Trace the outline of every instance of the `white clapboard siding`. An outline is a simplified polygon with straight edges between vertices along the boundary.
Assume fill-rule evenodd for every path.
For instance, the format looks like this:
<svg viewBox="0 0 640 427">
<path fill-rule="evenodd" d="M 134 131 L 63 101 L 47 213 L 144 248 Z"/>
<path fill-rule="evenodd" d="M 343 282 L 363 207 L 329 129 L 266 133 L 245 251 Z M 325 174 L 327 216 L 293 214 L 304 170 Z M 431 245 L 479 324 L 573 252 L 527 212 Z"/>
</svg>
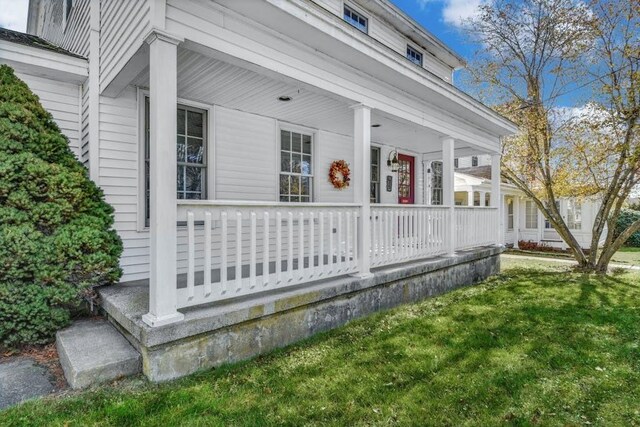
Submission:
<svg viewBox="0 0 640 427">
<path fill-rule="evenodd" d="M 336 160 L 345 160 L 350 166 L 353 171 L 354 163 L 354 154 L 353 141 L 351 137 L 346 136 L 324 131 L 317 132 L 316 143 L 314 153 L 316 157 L 314 161 L 314 165 L 316 169 L 314 173 L 314 199 L 316 202 L 329 203 L 333 202 L 346 203 L 354 202 L 354 193 L 352 185 L 344 189 L 339 190 L 334 188 L 328 178 L 328 172 L 332 162 Z"/>
<path fill-rule="evenodd" d="M 215 146 L 215 198 L 226 200 L 251 200 L 274 201 L 276 197 L 277 164 L 276 159 L 276 120 L 227 108 L 216 107 L 214 120 Z"/>
<path fill-rule="evenodd" d="M 69 140 L 69 146 L 76 156 L 80 159 L 80 87 L 74 84 L 64 83 L 38 77 L 23 73 L 16 73 L 18 77 L 24 81 L 29 87 L 39 98 L 41 103 L 46 110 L 50 112 L 61 131 Z"/>
<path fill-rule="evenodd" d="M 138 230 L 138 202 L 139 198 L 138 181 L 139 177 L 137 92 L 135 88 L 128 87 L 116 98 L 100 96 L 100 118 L 99 122 L 100 140 L 100 185 L 104 192 L 106 200 L 115 208 L 114 228 L 122 238 L 124 249 L 120 262 L 124 273 L 122 281 L 148 278 L 149 266 L 149 232 Z"/>
<path fill-rule="evenodd" d="M 150 30 L 149 1 L 142 1 L 102 0 L 100 14 L 101 29 L 100 34 L 100 80 L 102 86 L 109 83 L 143 43 L 143 39 Z"/>
<path fill-rule="evenodd" d="M 88 78 L 82 86 L 81 111 L 81 128 L 80 157 L 82 162 L 87 169 L 89 169 L 89 129 L 90 125 L 89 116 L 89 80 Z"/>
<path fill-rule="evenodd" d="M 60 0 L 41 0 L 38 4 L 40 8 L 40 15 L 41 17 L 40 26 L 35 30 L 37 35 L 65 49 L 82 56 L 88 57 L 89 51 L 89 38 L 90 0 L 74 0 L 71 12 L 66 27 L 63 24 L 63 12 L 64 2 Z"/>
<path fill-rule="evenodd" d="M 314 0 L 315 3 L 332 13 L 339 16 L 342 16 L 342 3 L 344 3 L 340 0 Z"/>
</svg>

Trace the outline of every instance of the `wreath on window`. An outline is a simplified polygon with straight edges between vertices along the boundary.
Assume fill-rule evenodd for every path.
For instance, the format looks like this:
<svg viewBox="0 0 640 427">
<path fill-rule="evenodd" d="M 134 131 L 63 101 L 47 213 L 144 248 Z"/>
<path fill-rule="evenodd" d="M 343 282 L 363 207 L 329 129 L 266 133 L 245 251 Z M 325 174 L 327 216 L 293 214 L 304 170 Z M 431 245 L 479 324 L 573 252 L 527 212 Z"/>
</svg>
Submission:
<svg viewBox="0 0 640 427">
<path fill-rule="evenodd" d="M 349 186 L 350 176 L 350 171 L 349 164 L 344 160 L 337 160 L 332 162 L 331 166 L 329 170 L 329 179 L 333 186 L 338 189 L 343 189 Z"/>
</svg>

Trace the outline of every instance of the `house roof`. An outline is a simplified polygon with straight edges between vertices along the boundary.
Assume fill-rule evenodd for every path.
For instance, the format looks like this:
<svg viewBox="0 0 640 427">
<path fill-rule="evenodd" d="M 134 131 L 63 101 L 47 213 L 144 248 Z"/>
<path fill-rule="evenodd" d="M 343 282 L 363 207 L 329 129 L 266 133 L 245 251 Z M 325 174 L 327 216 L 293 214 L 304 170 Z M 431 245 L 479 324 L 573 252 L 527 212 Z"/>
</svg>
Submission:
<svg viewBox="0 0 640 427">
<path fill-rule="evenodd" d="M 0 40 L 16 43 L 23 45 L 42 49 L 61 54 L 67 55 L 73 57 L 85 59 L 85 58 L 53 44 L 37 36 L 3 28 L 0 28 Z"/>
<path fill-rule="evenodd" d="M 485 166 L 480 166 L 464 168 L 459 168 L 455 170 L 456 172 L 472 176 L 478 178 L 489 180 L 491 179 L 491 165 L 483 165 Z"/>
</svg>

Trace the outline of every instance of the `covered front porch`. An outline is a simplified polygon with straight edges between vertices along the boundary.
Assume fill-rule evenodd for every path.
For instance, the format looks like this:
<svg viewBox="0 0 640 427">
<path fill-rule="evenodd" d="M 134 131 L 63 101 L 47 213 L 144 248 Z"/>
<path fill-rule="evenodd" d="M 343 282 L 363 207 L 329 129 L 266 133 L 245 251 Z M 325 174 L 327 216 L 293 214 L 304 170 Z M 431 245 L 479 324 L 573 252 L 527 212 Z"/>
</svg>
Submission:
<svg viewBox="0 0 640 427">
<path fill-rule="evenodd" d="M 131 83 L 137 87 L 144 132 L 145 195 L 140 200 L 146 207 L 138 219 L 150 233 L 149 308 L 143 319 L 152 328 L 183 320 L 185 307 L 233 300 L 342 276 L 370 277 L 373 269 L 453 254 L 459 250 L 500 244 L 499 206 L 454 207 L 454 157 L 486 153 L 493 154 L 493 177 L 499 177 L 499 154 L 461 133 L 447 132 L 446 126 L 419 124 L 392 108 L 375 107 L 324 88 L 270 72 L 191 42 L 183 42 L 157 32 L 148 37 L 149 65 Z M 328 181 L 329 166 L 338 159 L 349 163 L 350 185 L 340 190 Z M 493 194 L 499 194 L 499 181 L 495 179 Z"/>
</svg>

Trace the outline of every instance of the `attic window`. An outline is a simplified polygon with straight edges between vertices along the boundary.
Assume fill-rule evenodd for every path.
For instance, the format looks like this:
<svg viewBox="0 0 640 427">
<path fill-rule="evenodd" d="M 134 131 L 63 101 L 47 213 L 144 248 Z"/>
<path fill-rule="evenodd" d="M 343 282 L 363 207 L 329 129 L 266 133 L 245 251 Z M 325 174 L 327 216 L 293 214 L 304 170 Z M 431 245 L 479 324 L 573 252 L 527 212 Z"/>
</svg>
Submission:
<svg viewBox="0 0 640 427">
<path fill-rule="evenodd" d="M 361 13 L 357 12 L 347 5 L 345 3 L 344 8 L 344 20 L 356 28 L 365 33 L 368 33 L 368 21 L 366 17 Z"/>
<path fill-rule="evenodd" d="M 422 66 L 423 61 L 422 57 L 422 53 L 418 52 L 417 50 L 413 48 L 409 45 L 407 45 L 406 57 L 412 62 L 417 65 Z"/>
<path fill-rule="evenodd" d="M 476 156 L 472 156 L 471 161 L 472 167 L 474 167 L 478 166 L 478 157 Z"/>
</svg>

